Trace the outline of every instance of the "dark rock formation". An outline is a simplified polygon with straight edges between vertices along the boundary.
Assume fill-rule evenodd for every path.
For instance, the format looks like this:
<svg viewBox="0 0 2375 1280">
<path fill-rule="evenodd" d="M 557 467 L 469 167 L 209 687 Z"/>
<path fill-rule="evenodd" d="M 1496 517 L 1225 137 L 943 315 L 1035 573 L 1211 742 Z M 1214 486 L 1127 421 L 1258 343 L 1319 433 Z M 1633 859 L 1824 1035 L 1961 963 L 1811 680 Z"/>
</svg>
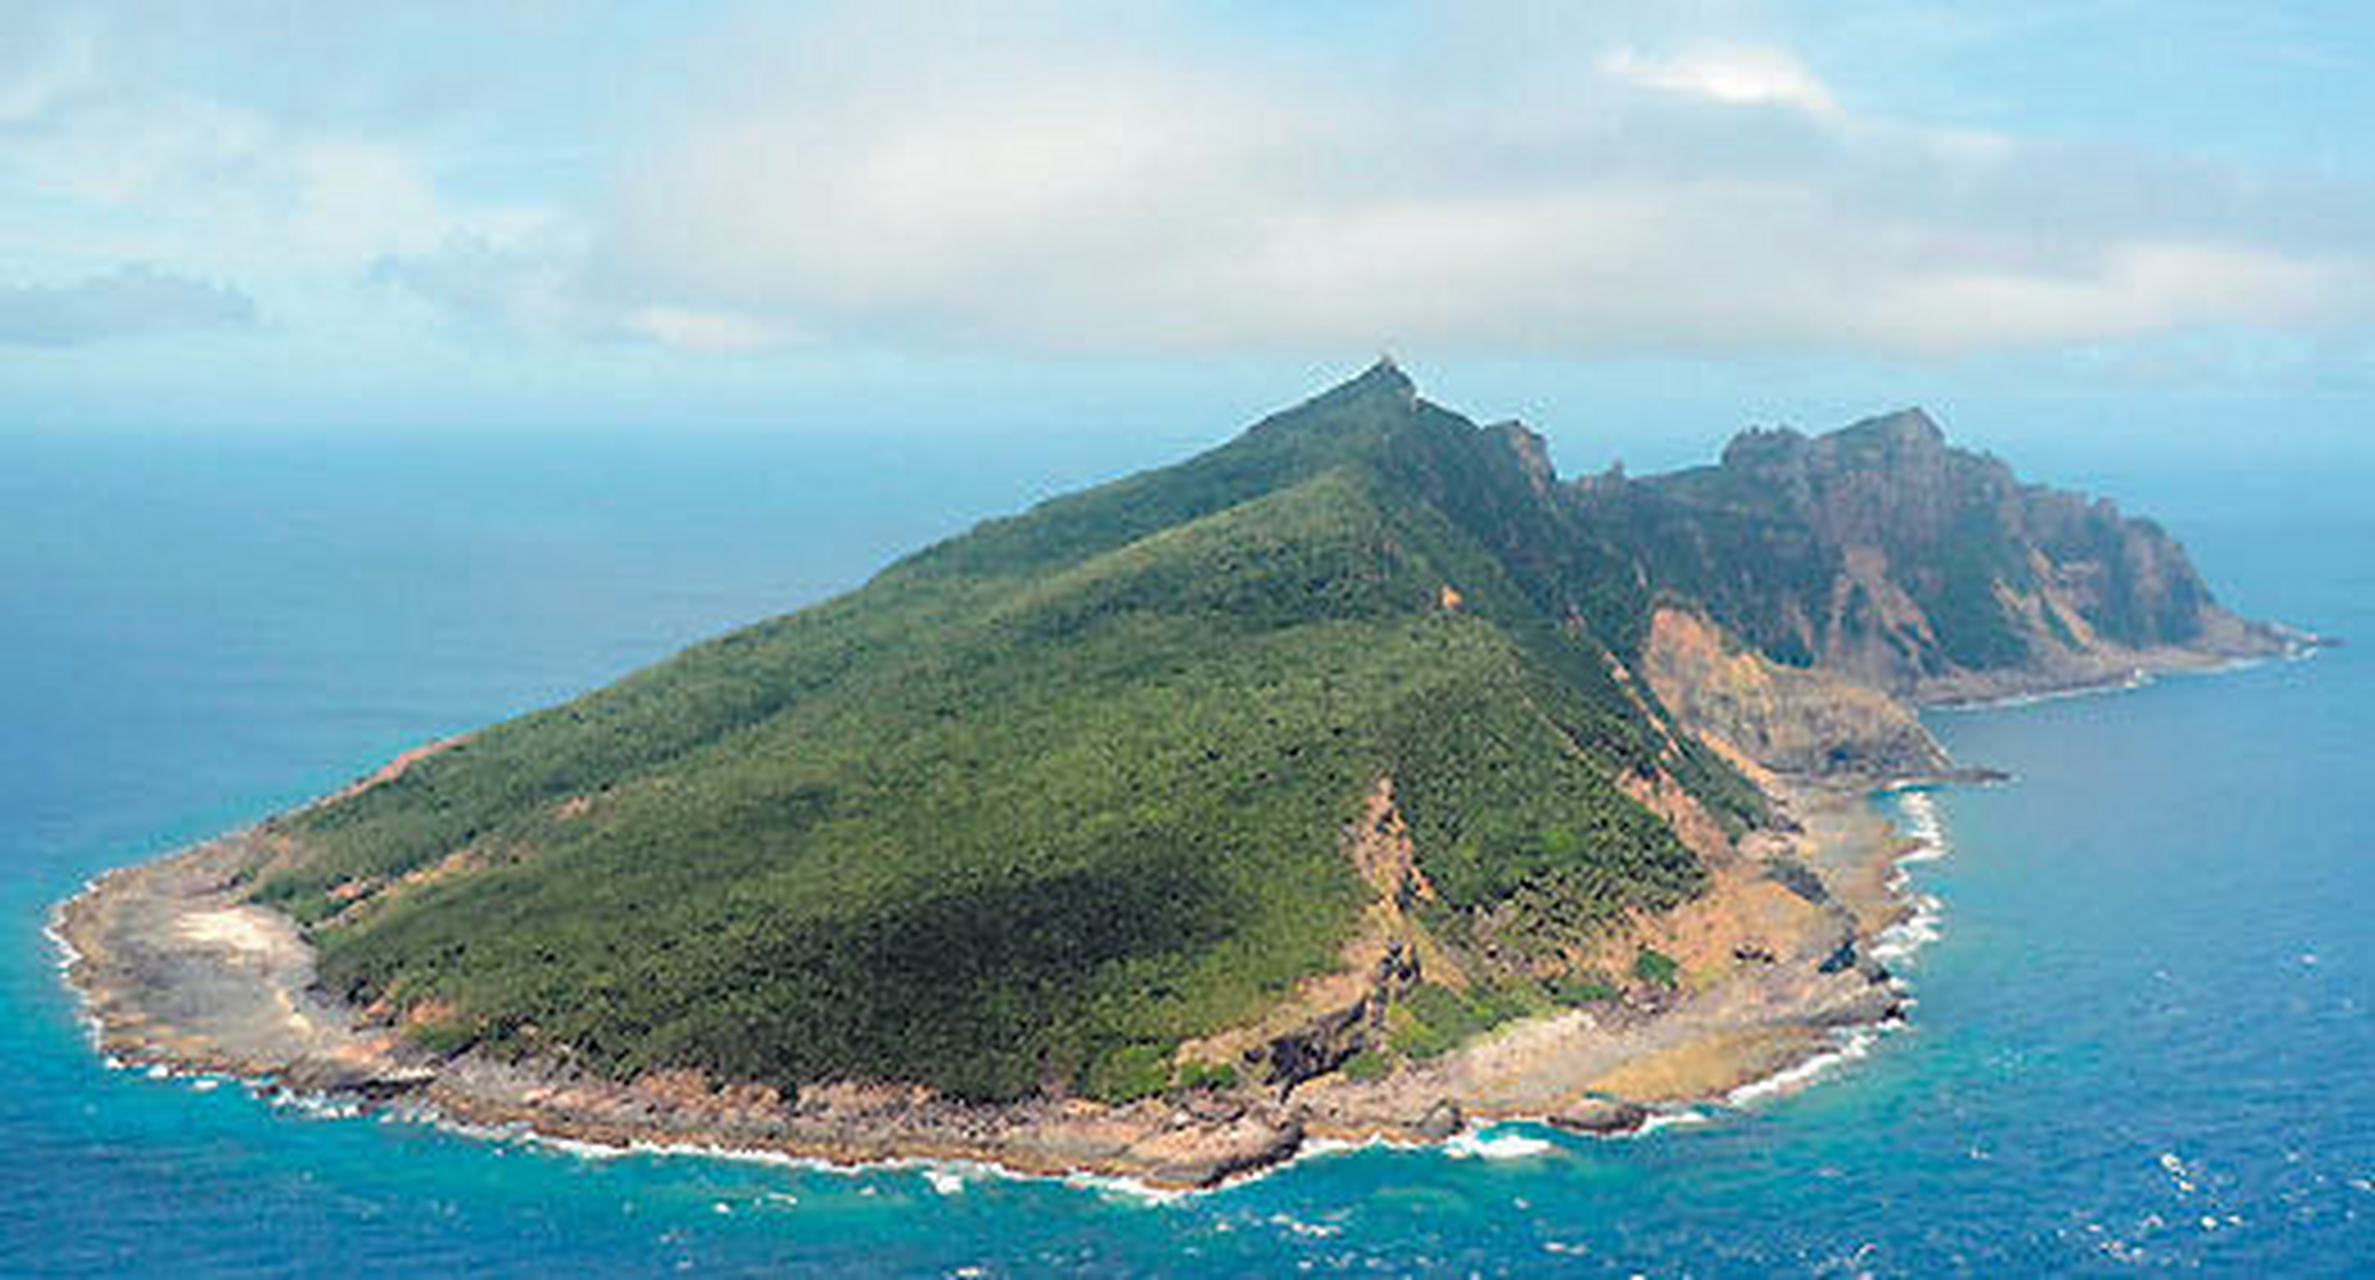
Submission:
<svg viewBox="0 0 2375 1280">
<path fill-rule="evenodd" d="M 1614 1136 L 1638 1131 L 1650 1117 L 1649 1110 L 1639 1104 L 1612 1097 L 1593 1095 L 1579 1099 L 1545 1118 L 1549 1124 L 1564 1131 L 1594 1136 Z"/>
<path fill-rule="evenodd" d="M 2178 543 L 2152 521 L 2124 517 L 2113 503 L 2021 481 L 1996 458 L 1950 446 L 1935 421 L 1917 408 L 1877 417 L 1816 438 L 1788 429 L 1751 430 L 1733 439 L 1717 465 L 1632 481 L 1601 479 L 1568 490 L 1593 527 L 1634 554 L 1650 582 L 1698 602 L 1723 627 L 1781 665 L 1824 668 L 1888 693 L 1926 698 L 1987 691 L 1956 679 L 1970 673 L 2029 672 L 2044 684 L 2070 685 L 2124 675 L 2129 654 L 2178 646 L 2254 654 L 2284 647 L 2275 630 L 2243 622 L 2219 607 Z"/>
</svg>

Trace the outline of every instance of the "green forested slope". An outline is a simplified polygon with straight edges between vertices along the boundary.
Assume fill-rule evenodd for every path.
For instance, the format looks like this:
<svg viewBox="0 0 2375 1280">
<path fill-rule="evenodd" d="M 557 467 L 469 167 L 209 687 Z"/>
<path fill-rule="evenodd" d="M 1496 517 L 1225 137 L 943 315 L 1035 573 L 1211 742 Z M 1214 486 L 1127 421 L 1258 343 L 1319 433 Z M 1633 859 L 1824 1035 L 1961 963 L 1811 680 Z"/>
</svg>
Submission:
<svg viewBox="0 0 2375 1280">
<path fill-rule="evenodd" d="M 1339 834 L 1377 778 L 1389 775 L 1439 900 L 1430 924 L 1455 947 L 1493 906 L 1499 949 L 1550 948 L 1628 906 L 1664 907 L 1692 893 L 1704 874 L 1663 823 L 1617 790 L 1619 773 L 1663 767 L 1734 821 L 1757 812 L 1753 793 L 1693 742 L 1668 743 L 1608 676 L 1606 654 L 1637 644 L 1643 595 L 1626 564 L 1572 524 L 1497 436 L 1417 399 L 1399 372 L 1385 365 L 1195 460 L 1050 503 L 910 557 L 851 595 L 715 640 L 573 703 L 490 728 L 374 788 L 276 821 L 298 852 L 255 890 L 311 927 L 327 985 L 413 1011 L 420 1034 L 441 1044 L 549 1053 L 620 1073 L 673 1065 L 786 1086 L 833 1079 L 903 1079 L 978 1098 L 1095 1084 L 1101 1068 L 1255 1016 L 1301 975 L 1331 966 L 1369 891 L 1345 857 Z"/>
</svg>

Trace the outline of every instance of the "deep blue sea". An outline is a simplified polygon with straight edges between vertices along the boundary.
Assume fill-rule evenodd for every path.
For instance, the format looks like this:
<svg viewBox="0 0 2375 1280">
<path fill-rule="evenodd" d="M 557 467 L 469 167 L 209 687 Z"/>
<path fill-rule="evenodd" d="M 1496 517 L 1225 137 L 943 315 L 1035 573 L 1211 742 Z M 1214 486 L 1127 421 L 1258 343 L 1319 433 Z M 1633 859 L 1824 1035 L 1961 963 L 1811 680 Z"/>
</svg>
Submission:
<svg viewBox="0 0 2375 1280">
<path fill-rule="evenodd" d="M 1942 937 L 1906 965 L 1918 1002 L 1911 1025 L 1802 1091 L 1633 1141 L 1579 1141 L 1519 1128 L 1464 1153 L 1370 1150 L 1331 1154 L 1222 1193 L 1153 1204 L 1113 1190 L 916 1169 L 847 1173 L 684 1157 L 589 1158 L 404 1125 L 278 1109 L 243 1089 L 109 1071 L 85 1044 L 42 927 L 51 905 L 94 874 L 309 798 L 404 747 L 579 691 L 709 633 L 849 587 L 897 552 L 1125 461 L 1074 454 L 1069 474 L 992 444 L 935 451 L 654 435 L 599 440 L 0 437 L 0 1273 L 741 1272 L 949 1273 L 1599 1270 L 1653 1275 L 2111 1272 L 2167 1268 L 2241 1274 L 2347 1274 L 2375 1259 L 2375 747 L 2375 518 L 2348 515 L 2364 485 L 2333 479 L 2237 502 L 2220 485 L 2169 479 L 2123 495 L 2176 528 L 2231 604 L 2358 639 L 2312 660 L 1933 721 L 1960 758 L 2013 771 L 2013 785 L 1937 795 L 1949 852 L 1910 871 L 1942 904 Z"/>
</svg>

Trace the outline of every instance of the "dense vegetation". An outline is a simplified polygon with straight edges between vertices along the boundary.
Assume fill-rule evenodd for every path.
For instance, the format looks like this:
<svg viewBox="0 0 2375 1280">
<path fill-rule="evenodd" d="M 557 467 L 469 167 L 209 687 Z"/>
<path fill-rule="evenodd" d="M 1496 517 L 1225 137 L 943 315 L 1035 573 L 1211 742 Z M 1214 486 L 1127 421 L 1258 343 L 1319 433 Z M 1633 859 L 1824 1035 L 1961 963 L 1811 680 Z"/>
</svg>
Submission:
<svg viewBox="0 0 2375 1280">
<path fill-rule="evenodd" d="M 851 595 L 715 640 L 577 701 L 488 729 L 380 785 L 280 821 L 300 853 L 256 889 L 312 929 L 326 984 L 409 1011 L 416 1036 L 442 1047 L 553 1054 L 619 1074 L 675 1065 L 784 1086 L 846 1078 L 914 1080 L 965 1096 L 1002 1099 L 1056 1087 L 1126 1098 L 1176 1081 L 1172 1046 L 1255 1015 L 1301 976 L 1331 966 L 1370 891 L 1346 857 L 1341 834 L 1378 778 L 1390 777 L 1436 899 L 1428 924 L 1456 949 L 1490 916 L 1496 953 L 1556 947 L 1630 907 L 1665 908 L 1697 890 L 1704 873 L 1663 823 L 1623 794 L 1618 776 L 1663 769 L 1735 825 L 1760 816 L 1757 794 L 1693 740 L 1669 740 L 1608 669 L 1639 646 L 1648 597 L 1628 558 L 1585 529 L 1499 435 L 1421 401 L 1385 365 L 1197 459 L 1053 502 L 912 556 Z M 1404 1030 L 1424 1047 L 1520 1007 L 1504 999 L 1431 997 Z"/>
</svg>

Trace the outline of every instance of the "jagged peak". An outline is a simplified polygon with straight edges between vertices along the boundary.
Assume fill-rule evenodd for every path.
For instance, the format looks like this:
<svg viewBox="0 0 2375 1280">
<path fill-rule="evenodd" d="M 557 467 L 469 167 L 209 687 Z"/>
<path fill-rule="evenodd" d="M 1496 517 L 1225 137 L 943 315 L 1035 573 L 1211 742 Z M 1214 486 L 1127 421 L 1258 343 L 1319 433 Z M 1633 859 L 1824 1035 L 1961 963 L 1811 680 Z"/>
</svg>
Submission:
<svg viewBox="0 0 2375 1280">
<path fill-rule="evenodd" d="M 1720 457 L 1721 465 L 1727 468 L 1749 467 L 1779 459 L 1797 456 L 1809 440 L 1804 434 L 1793 428 L 1785 426 L 1751 427 L 1736 434 L 1725 446 Z"/>
<path fill-rule="evenodd" d="M 1512 452 L 1522 469 L 1538 487 L 1557 483 L 1557 472 L 1550 458 L 1547 439 L 1515 418 L 1490 425 L 1484 429 L 1488 435 L 1497 440 Z"/>
<path fill-rule="evenodd" d="M 1929 446 L 1943 446 L 1947 440 L 1944 431 L 1925 409 L 1918 406 L 1910 406 L 1892 412 L 1865 418 L 1829 434 L 1833 437 L 1850 438 L 1878 438 L 1894 442 L 1903 442 Z"/>
<path fill-rule="evenodd" d="M 1360 374 L 1345 384 L 1342 389 L 1360 389 L 1373 392 L 1382 391 L 1410 399 L 1416 399 L 1416 384 L 1400 367 L 1390 354 L 1381 353 L 1377 360 Z"/>
<path fill-rule="evenodd" d="M 1857 420 L 1840 428 L 1811 437 L 1790 426 L 1752 427 L 1740 432 L 1727 445 L 1722 454 L 1722 465 L 1733 468 L 1800 464 L 1809 460 L 1823 466 L 1868 457 L 1875 448 L 1885 457 L 1919 457 L 1940 455 L 1950 449 L 1944 430 L 1924 408 L 1913 406 Z"/>
<path fill-rule="evenodd" d="M 1335 385 L 1292 408 L 1272 414 L 1250 428 L 1246 435 L 1256 437 L 1315 430 L 1331 432 L 1346 420 L 1345 410 L 1353 410 L 1355 419 L 1373 416 L 1367 411 L 1386 407 L 1398 415 L 1416 409 L 1420 402 L 1414 383 L 1389 356 L 1382 356 L 1362 372 Z"/>
</svg>

